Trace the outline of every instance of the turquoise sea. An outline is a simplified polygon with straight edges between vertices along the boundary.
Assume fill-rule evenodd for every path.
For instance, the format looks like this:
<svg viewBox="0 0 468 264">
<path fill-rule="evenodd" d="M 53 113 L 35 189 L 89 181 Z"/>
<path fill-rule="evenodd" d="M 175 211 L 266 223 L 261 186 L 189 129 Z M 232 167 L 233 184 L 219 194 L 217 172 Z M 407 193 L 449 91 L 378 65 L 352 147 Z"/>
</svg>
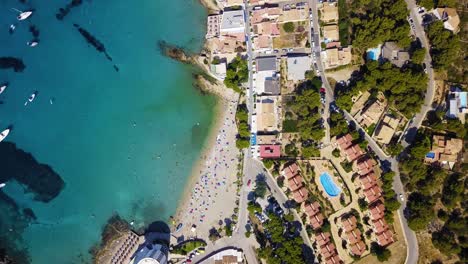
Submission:
<svg viewBox="0 0 468 264">
<path fill-rule="evenodd" d="M 40 163 L 49 165 L 65 183 L 58 196 L 47 202 L 36 201 L 24 185 L 10 179 L 0 193 L 0 248 L 23 250 L 29 254 L 32 263 L 87 263 L 90 259 L 88 249 L 99 240 L 102 227 L 113 213 L 117 213 L 140 228 L 156 220 L 167 220 L 175 211 L 193 165 L 197 160 L 212 122 L 216 101 L 214 97 L 202 95 L 192 86 L 191 68 L 161 56 L 157 44 L 160 39 L 197 52 L 203 44 L 206 12 L 197 0 L 141 0 L 137 1 L 119 0 L 108 1 L 96 0 L 83 0 L 82 5 L 76 7 L 60 22 L 54 15 L 71 0 L 39 1 L 0 0 L 0 57 L 12 56 L 22 59 L 26 67 L 23 72 L 15 72 L 11 69 L 0 69 L 0 82 L 7 81 L 11 84 L 0 97 L 0 130 L 12 125 L 13 129 L 6 141 L 15 143 L 17 148 L 29 153 Z M 73 25 L 75 23 L 86 29 L 104 44 L 112 62 L 88 44 Z M 17 13 L 10 8 L 36 10 L 31 18 L 18 24 L 13 34 L 8 33 L 9 24 L 16 22 Z M 39 46 L 32 48 L 25 44 L 33 37 L 27 28 L 34 24 L 39 31 Z M 33 91 L 39 91 L 36 100 L 24 107 L 24 103 Z M 30 208 L 37 219 L 31 220 L 24 216 L 24 208 Z M 121 70 L 115 71 L 114 64 Z"/>
</svg>

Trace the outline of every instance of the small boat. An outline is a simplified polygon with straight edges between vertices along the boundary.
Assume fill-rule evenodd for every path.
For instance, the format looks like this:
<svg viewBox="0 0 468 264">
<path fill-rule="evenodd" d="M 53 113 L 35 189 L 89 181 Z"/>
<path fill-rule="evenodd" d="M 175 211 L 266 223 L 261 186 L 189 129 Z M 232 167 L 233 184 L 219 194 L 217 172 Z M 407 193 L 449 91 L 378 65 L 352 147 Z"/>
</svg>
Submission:
<svg viewBox="0 0 468 264">
<path fill-rule="evenodd" d="M 8 135 L 10 131 L 10 129 L 6 129 L 0 133 L 0 142 L 2 142 Z"/>
<path fill-rule="evenodd" d="M 182 222 L 181 224 L 180 222 L 176 228 L 176 231 L 174 232 L 178 232 L 182 229 L 183 225 Z"/>
<path fill-rule="evenodd" d="M 1 95 L 8 86 L 8 83 L 5 83 L 1 85 L 0 88 L 0 93 Z"/>
<path fill-rule="evenodd" d="M 34 47 L 38 45 L 39 43 L 36 41 L 29 41 L 31 42 L 27 42 L 26 44 L 31 47 Z"/>
<path fill-rule="evenodd" d="M 6 186 L 6 184 L 4 183 L 0 183 L 0 189 Z"/>
<path fill-rule="evenodd" d="M 12 34 L 16 28 L 15 24 L 11 24 L 9 28 L 9 33 Z"/>
<path fill-rule="evenodd" d="M 20 21 L 25 20 L 31 16 L 33 12 L 31 11 L 21 11 L 16 9 L 12 9 L 20 13 L 17 17 L 18 20 Z"/>
<path fill-rule="evenodd" d="M 27 101 L 26 101 L 24 105 L 26 106 L 27 104 L 33 102 L 33 101 L 37 95 L 38 92 L 36 90 L 35 92 L 31 94 Z"/>
</svg>

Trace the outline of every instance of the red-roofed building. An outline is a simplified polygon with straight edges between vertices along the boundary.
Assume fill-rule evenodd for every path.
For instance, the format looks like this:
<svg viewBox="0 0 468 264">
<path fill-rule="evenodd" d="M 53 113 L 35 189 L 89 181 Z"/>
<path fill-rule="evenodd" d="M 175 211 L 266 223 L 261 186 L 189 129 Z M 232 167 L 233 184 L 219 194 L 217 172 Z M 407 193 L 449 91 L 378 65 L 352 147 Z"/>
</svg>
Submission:
<svg viewBox="0 0 468 264">
<path fill-rule="evenodd" d="M 301 188 L 293 192 L 293 196 L 295 201 L 300 204 L 301 203 L 305 201 L 308 197 L 308 192 L 306 188 L 304 187 Z"/>
<path fill-rule="evenodd" d="M 304 210 L 306 214 L 306 215 L 310 217 L 320 212 L 320 206 L 318 202 L 316 201 L 315 201 L 311 204 L 307 204 L 304 206 Z"/>
<path fill-rule="evenodd" d="M 359 229 L 356 228 L 349 232 L 346 232 L 346 240 L 347 240 L 349 244 L 354 244 L 360 241 L 361 241 L 361 233 Z"/>
<path fill-rule="evenodd" d="M 360 256 L 365 252 L 366 248 L 365 243 L 361 240 L 360 240 L 354 244 L 351 245 L 349 249 L 350 249 L 350 251 L 353 255 Z"/>
<path fill-rule="evenodd" d="M 370 204 L 376 201 L 381 198 L 382 194 L 382 190 L 378 185 L 374 185 L 374 186 L 366 190 L 364 190 L 364 194 L 366 201 Z"/>
<path fill-rule="evenodd" d="M 337 144 L 341 151 L 343 151 L 348 148 L 352 145 L 353 145 L 352 141 L 353 139 L 351 135 L 352 134 L 347 134 L 339 138 L 337 138 Z"/>
<path fill-rule="evenodd" d="M 283 174 L 286 178 L 287 179 L 291 178 L 299 173 L 299 169 L 297 164 L 295 163 L 293 163 L 283 169 Z"/>
<path fill-rule="evenodd" d="M 372 172 L 368 174 L 359 178 L 362 190 L 366 190 L 377 184 L 377 178 L 374 172 Z"/>
<path fill-rule="evenodd" d="M 331 256 L 336 255 L 336 248 L 334 244 L 330 242 L 329 243 L 321 247 L 320 248 L 320 253 L 324 259 L 330 258 Z"/>
<path fill-rule="evenodd" d="M 377 234 L 379 234 L 383 232 L 388 229 L 388 225 L 385 220 L 386 219 L 382 218 L 371 222 L 373 230 Z"/>
<path fill-rule="evenodd" d="M 374 166 L 378 163 L 374 160 L 370 158 L 366 157 L 366 158 L 362 160 L 357 163 L 357 172 L 362 176 L 368 174 L 373 171 Z"/>
<path fill-rule="evenodd" d="M 316 241 L 319 247 L 323 247 L 321 246 L 328 244 L 330 241 L 330 236 L 331 236 L 329 232 L 325 232 L 325 233 L 322 232 L 316 235 Z"/>
<path fill-rule="evenodd" d="M 320 228 L 323 224 L 324 217 L 323 216 L 321 213 L 317 213 L 317 214 L 311 217 L 310 218 L 310 222 L 312 226 L 313 229 L 316 230 Z"/>
<path fill-rule="evenodd" d="M 380 219 L 384 217 L 385 209 L 385 207 L 383 203 L 382 202 L 378 202 L 370 206 L 369 207 L 369 213 L 371 220 L 376 220 Z"/>
<path fill-rule="evenodd" d="M 336 255 L 331 256 L 327 259 L 325 261 L 326 264 L 339 264 L 343 263 L 339 257 L 338 254 L 334 254 Z"/>
<path fill-rule="evenodd" d="M 394 242 L 393 236 L 392 232 L 388 229 L 383 232 L 379 234 L 377 234 L 377 243 L 381 246 L 386 246 Z"/>
<path fill-rule="evenodd" d="M 279 158 L 281 155 L 281 146 L 279 145 L 260 145 L 260 157 L 263 158 Z"/>
<path fill-rule="evenodd" d="M 357 226 L 357 220 L 354 215 L 350 217 L 346 218 L 341 218 L 341 222 L 344 230 L 345 232 L 349 232 L 356 228 Z"/>
<path fill-rule="evenodd" d="M 357 159 L 363 155 L 364 153 L 360 147 L 358 147 L 360 146 L 356 144 L 344 150 L 345 155 L 348 161 L 351 162 Z"/>
<path fill-rule="evenodd" d="M 292 191 L 295 191 L 299 189 L 302 185 L 303 180 L 301 176 L 300 175 L 296 175 L 288 180 L 289 189 Z"/>
</svg>

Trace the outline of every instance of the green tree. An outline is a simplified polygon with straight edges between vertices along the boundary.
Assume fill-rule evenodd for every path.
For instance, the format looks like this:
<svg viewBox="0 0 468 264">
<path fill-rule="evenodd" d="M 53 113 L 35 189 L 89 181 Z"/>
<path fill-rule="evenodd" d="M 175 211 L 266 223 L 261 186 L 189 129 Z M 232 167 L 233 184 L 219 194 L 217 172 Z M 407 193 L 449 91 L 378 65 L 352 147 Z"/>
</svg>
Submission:
<svg viewBox="0 0 468 264">
<path fill-rule="evenodd" d="M 271 169 L 272 168 L 274 164 L 273 160 L 269 159 L 263 159 L 262 161 L 264 165 L 267 169 Z"/>
<path fill-rule="evenodd" d="M 402 153 L 403 149 L 404 149 L 402 145 L 397 143 L 395 144 L 390 144 L 387 148 L 387 150 L 391 156 L 395 157 Z"/>
<path fill-rule="evenodd" d="M 419 5 L 427 9 L 428 10 L 430 10 L 434 8 L 436 3 L 434 0 L 420 0 L 419 2 L 418 0 L 418 5 Z"/>
<path fill-rule="evenodd" d="M 431 44 L 431 54 L 433 61 L 434 68 L 441 69 L 446 69 L 456 58 L 460 52 L 460 44 L 458 36 L 445 29 L 442 21 L 437 20 L 437 21 L 428 25 L 427 31 L 427 35 L 429 40 Z"/>
<path fill-rule="evenodd" d="M 411 59 L 413 63 L 418 64 L 422 64 L 424 60 L 426 52 L 425 48 L 417 48 L 413 53 Z"/>
<path fill-rule="evenodd" d="M 376 256 L 379 261 L 382 262 L 386 261 L 390 258 L 391 254 L 390 250 L 377 244 L 376 242 L 372 242 L 370 251 L 372 255 Z"/>
<path fill-rule="evenodd" d="M 244 149 L 249 147 L 250 145 L 250 141 L 246 139 L 237 139 L 236 142 L 236 147 L 239 149 Z"/>
<path fill-rule="evenodd" d="M 283 24 L 283 28 L 285 32 L 291 33 L 294 32 L 295 28 L 295 26 L 293 22 L 287 22 Z"/>
<path fill-rule="evenodd" d="M 408 224 L 410 228 L 416 231 L 423 230 L 425 229 L 429 222 L 433 219 L 434 215 L 434 209 L 433 211 L 434 201 L 431 197 L 425 196 L 418 192 L 414 192 L 409 196 L 407 206 L 409 210 L 408 219 Z"/>
<path fill-rule="evenodd" d="M 256 182 L 256 186 L 255 187 L 254 192 L 257 197 L 264 198 L 266 194 L 267 189 L 267 185 L 265 181 L 261 180 L 257 180 Z"/>
<path fill-rule="evenodd" d="M 303 158 L 308 159 L 312 157 L 319 157 L 320 155 L 320 150 L 313 146 L 310 146 L 306 147 L 302 147 L 302 154 Z"/>
<path fill-rule="evenodd" d="M 332 151 L 332 155 L 337 158 L 341 157 L 340 156 L 340 150 L 339 149 L 335 149 Z"/>
<path fill-rule="evenodd" d="M 294 143 L 290 143 L 285 146 L 285 152 L 288 156 L 295 157 L 298 155 L 298 151 Z"/>
</svg>

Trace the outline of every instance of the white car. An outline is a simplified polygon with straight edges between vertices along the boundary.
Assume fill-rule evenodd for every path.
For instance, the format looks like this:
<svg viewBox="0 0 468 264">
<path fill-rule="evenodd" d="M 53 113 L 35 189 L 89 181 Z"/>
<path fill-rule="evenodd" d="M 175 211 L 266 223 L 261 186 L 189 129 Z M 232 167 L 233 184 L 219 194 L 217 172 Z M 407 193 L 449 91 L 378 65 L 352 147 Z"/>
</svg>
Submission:
<svg viewBox="0 0 468 264">
<path fill-rule="evenodd" d="M 399 196 L 402 202 L 403 200 L 404 202 L 404 198 L 403 194 L 399 194 Z"/>
</svg>

